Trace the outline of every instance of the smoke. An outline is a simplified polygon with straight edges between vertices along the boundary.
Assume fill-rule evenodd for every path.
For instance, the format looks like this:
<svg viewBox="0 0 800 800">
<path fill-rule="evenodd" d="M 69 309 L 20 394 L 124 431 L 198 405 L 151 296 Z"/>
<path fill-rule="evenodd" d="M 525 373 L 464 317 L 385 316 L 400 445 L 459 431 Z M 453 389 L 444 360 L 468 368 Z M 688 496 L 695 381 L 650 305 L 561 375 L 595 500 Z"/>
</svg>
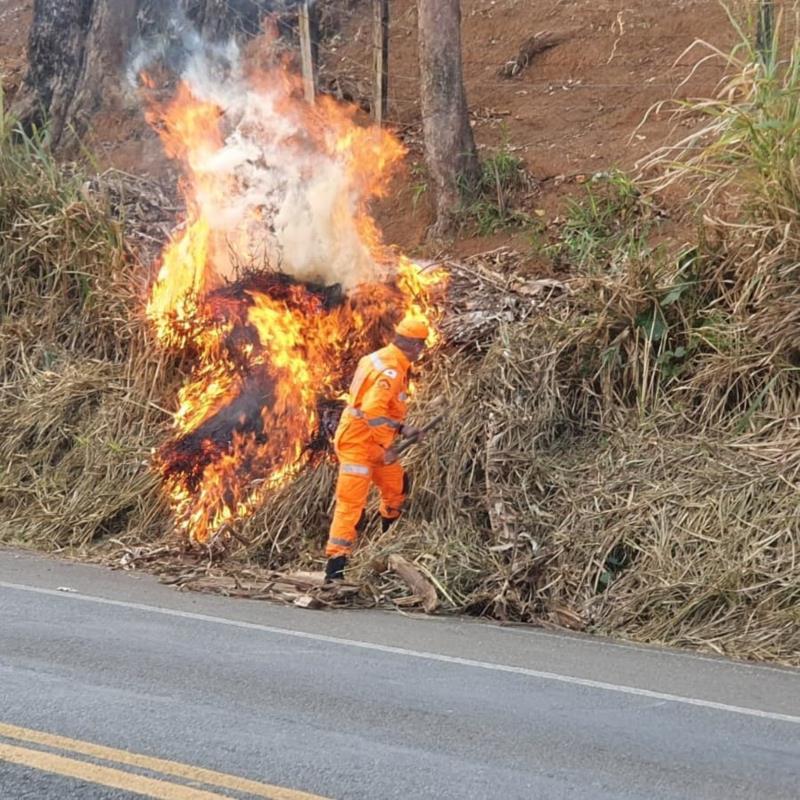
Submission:
<svg viewBox="0 0 800 800">
<path fill-rule="evenodd" d="M 289 99 L 287 84 L 276 79 L 273 84 L 255 89 L 242 75 L 235 60 L 224 81 L 218 80 L 219 70 L 201 53 L 192 59 L 183 76 L 195 96 L 225 109 L 222 124 L 230 129 L 221 148 L 194 169 L 205 174 L 200 183 L 213 185 L 213 190 L 199 198 L 205 218 L 213 221 L 215 233 L 234 245 L 221 253 L 218 247 L 216 269 L 227 277 L 235 266 L 233 259 L 271 266 L 302 280 L 327 284 L 340 283 L 346 288 L 376 277 L 376 264 L 360 237 L 356 221 L 363 198 L 359 196 L 346 160 L 319 149 L 304 127 L 308 119 L 298 101 Z"/>
<path fill-rule="evenodd" d="M 231 127 L 223 146 L 200 167 L 226 184 L 228 192 L 203 198 L 205 218 L 216 220 L 217 229 L 230 242 L 238 242 L 235 250 L 226 249 L 226 255 L 265 263 L 299 279 L 329 284 L 340 282 L 346 289 L 375 277 L 376 266 L 358 231 L 359 208 L 365 199 L 360 197 L 345 157 L 323 150 L 305 127 L 310 120 L 302 101 L 289 101 L 290 85 L 277 79 L 271 84 L 254 89 L 236 68 L 231 69 L 225 82 L 213 79 L 216 72 L 202 55 L 195 57 L 183 77 L 199 99 L 210 101 L 224 109 L 223 124 Z M 225 274 L 233 265 L 229 262 L 216 265 Z"/>
<path fill-rule="evenodd" d="M 211 228 L 213 269 L 221 278 L 233 278 L 240 267 L 269 267 L 303 280 L 330 285 L 337 283 L 348 289 L 381 276 L 385 266 L 377 265 L 368 245 L 363 240 L 365 206 L 376 180 L 360 180 L 350 150 L 336 148 L 335 129 L 325 130 L 324 109 L 314 110 L 297 97 L 298 84 L 279 64 L 256 75 L 245 69 L 241 51 L 235 42 L 208 43 L 182 18 L 174 17 L 170 33 L 158 46 L 141 47 L 131 60 L 129 73 L 133 81 L 149 64 L 158 63 L 177 73 L 197 100 L 219 107 L 223 146 L 209 153 L 199 151 L 190 154 L 194 200 Z M 373 146 L 378 146 L 388 136 L 380 131 L 361 130 Z M 362 168 L 375 171 L 374 163 Z M 395 143 L 397 159 L 402 151 Z M 334 124 L 342 115 L 333 114 Z"/>
<path fill-rule="evenodd" d="M 142 25 L 142 29 L 128 56 L 126 74 L 129 86 L 135 90 L 139 89 L 141 73 L 154 67 L 165 70 L 174 77 L 179 77 L 185 70 L 189 61 L 201 53 L 211 63 L 223 64 L 230 63 L 238 58 L 238 49 L 234 41 L 213 42 L 203 36 L 187 16 L 183 8 L 176 3 L 160 7 L 160 13 Z"/>
</svg>

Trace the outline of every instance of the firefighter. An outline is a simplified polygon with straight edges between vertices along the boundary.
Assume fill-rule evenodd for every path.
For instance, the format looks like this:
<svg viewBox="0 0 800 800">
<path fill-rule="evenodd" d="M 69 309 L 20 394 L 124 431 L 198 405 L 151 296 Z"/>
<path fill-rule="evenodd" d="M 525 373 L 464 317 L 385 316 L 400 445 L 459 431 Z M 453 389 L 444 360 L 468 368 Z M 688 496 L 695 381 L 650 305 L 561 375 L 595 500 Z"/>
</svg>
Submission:
<svg viewBox="0 0 800 800">
<path fill-rule="evenodd" d="M 326 580 L 340 580 L 359 533 L 365 525 L 365 507 L 370 487 L 374 482 L 380 493 L 381 530 L 385 531 L 400 517 L 409 488 L 408 479 L 391 446 L 398 434 L 408 438 L 418 438 L 422 435 L 418 429 L 405 423 L 408 394 L 408 376 L 410 367 L 422 354 L 429 331 L 426 322 L 406 317 L 396 327 L 393 343 L 361 359 L 349 390 L 348 405 L 344 411 L 334 438 L 334 446 L 340 465 L 336 489 L 336 502 L 326 550 L 327 557 Z"/>
</svg>

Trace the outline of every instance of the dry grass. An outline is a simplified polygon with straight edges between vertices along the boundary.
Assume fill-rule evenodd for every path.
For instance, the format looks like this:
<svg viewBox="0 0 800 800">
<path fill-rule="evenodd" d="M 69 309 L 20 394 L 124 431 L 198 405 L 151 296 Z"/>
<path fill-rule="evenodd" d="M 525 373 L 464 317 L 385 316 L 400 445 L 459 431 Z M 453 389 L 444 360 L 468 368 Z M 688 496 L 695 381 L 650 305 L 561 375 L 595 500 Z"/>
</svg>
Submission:
<svg viewBox="0 0 800 800">
<path fill-rule="evenodd" d="M 0 313 L 0 462 L 0 541 L 56 548 L 86 546 L 109 535 L 138 536 L 164 531 L 164 511 L 156 483 L 147 466 L 150 448 L 156 443 L 167 416 L 157 407 L 164 390 L 160 364 L 148 356 L 146 330 L 140 317 L 141 288 L 132 277 L 133 258 L 123 242 L 122 225 L 86 187 L 78 174 L 58 167 L 39 137 L 14 137 L 12 120 L 0 109 Z"/>
<path fill-rule="evenodd" d="M 650 641 L 693 646 L 738 656 L 797 664 L 800 641 L 800 350 L 796 347 L 800 302 L 796 188 L 800 54 L 763 61 L 745 41 L 727 61 L 732 74 L 717 98 L 686 104 L 681 110 L 709 124 L 648 163 L 650 198 L 642 198 L 617 176 L 613 197 L 624 200 L 625 224 L 617 231 L 615 206 L 596 192 L 566 225 L 564 247 L 576 273 L 569 295 L 525 315 L 508 285 L 488 273 L 466 290 L 467 303 L 452 303 L 445 327 L 460 351 L 437 356 L 419 412 L 444 395 L 450 422 L 409 460 L 416 482 L 407 519 L 383 536 L 372 528 L 359 558 L 360 575 L 393 596 L 384 579 L 369 579 L 372 564 L 401 552 L 429 576 L 450 608 L 511 620 L 543 621 Z M 674 260 L 647 248 L 648 205 L 664 187 L 677 182 L 690 189 L 698 231 L 698 245 Z M 324 508 L 317 508 L 313 526 L 324 525 Z"/>
<path fill-rule="evenodd" d="M 444 399 L 448 422 L 408 459 L 414 483 L 408 516 L 387 534 L 379 534 L 374 517 L 357 558 L 356 573 L 377 596 L 396 600 L 403 591 L 387 577 L 372 575 L 372 565 L 397 552 L 412 560 L 435 584 L 446 608 L 508 620 L 545 622 L 651 641 L 700 647 L 735 656 L 797 663 L 800 571 L 797 554 L 800 525 L 800 421 L 797 382 L 782 372 L 759 371 L 741 354 L 739 371 L 708 372 L 713 349 L 688 360 L 681 379 L 641 330 L 641 313 L 665 287 L 625 291 L 630 275 L 621 275 L 599 292 L 596 278 L 576 282 L 572 294 L 554 293 L 533 315 L 499 274 L 473 268 L 454 276 L 454 287 L 473 303 L 473 317 L 448 316 L 445 326 L 478 344 L 435 356 L 415 412 L 423 419 Z M 246 529 L 256 539 L 247 554 L 272 567 L 308 561 L 320 551 L 329 517 L 334 471 L 327 462 L 269 500 Z M 720 403 L 746 378 L 745 402 Z M 607 358 L 608 341 L 621 341 L 619 360 Z"/>
<path fill-rule="evenodd" d="M 570 284 L 518 280 L 503 267 L 504 251 L 453 268 L 444 325 L 447 345 L 430 360 L 414 415 L 423 420 L 444 399 L 448 421 L 407 458 L 414 480 L 409 513 L 383 536 L 373 519 L 353 567 L 374 599 L 397 600 L 403 588 L 372 568 L 394 552 L 407 557 L 432 580 L 446 609 L 702 648 L 741 657 L 800 664 L 800 356 L 796 347 L 800 304 L 796 221 L 797 61 L 757 66 L 743 48 L 728 62 L 738 72 L 721 97 L 687 107 L 689 114 L 708 114 L 707 129 L 648 164 L 656 189 L 671 181 L 694 187 L 699 243 L 676 260 L 647 249 L 650 203 L 617 175 L 616 195 L 624 200 L 625 224 L 614 224 L 597 192 L 588 218 L 576 207 L 560 252 L 574 267 Z M 0 541 L 20 541 L 43 547 L 97 547 L 112 538 L 146 542 L 165 537 L 170 525 L 147 460 L 169 420 L 161 408 L 173 392 L 179 367 L 150 358 L 138 273 L 112 214 L 79 180 L 57 169 L 38 141 L 12 142 L 7 119 L 0 124 L 1 383 L 0 396 Z M 228 558 L 279 568 L 319 565 L 331 510 L 335 465 L 324 455 L 291 484 L 274 493 L 238 533 L 251 542 Z"/>
<path fill-rule="evenodd" d="M 578 374 L 571 386 L 562 369 L 540 369 L 549 358 L 533 325 L 510 334 L 478 364 L 468 365 L 474 378 L 444 387 L 454 411 L 450 426 L 436 436 L 411 466 L 417 482 L 409 518 L 397 530 L 370 542 L 364 560 L 396 550 L 413 559 L 437 581 L 454 607 L 502 619 L 550 621 L 575 628 L 619 634 L 648 641 L 699 646 L 734 655 L 797 662 L 800 572 L 797 554 L 800 508 L 798 497 L 800 420 L 739 435 L 694 425 L 672 413 L 651 414 L 642 422 L 633 408 L 627 421 L 608 429 L 575 423 L 572 404 L 583 392 Z M 454 374 L 465 375 L 463 362 Z"/>
<path fill-rule="evenodd" d="M 149 443 L 161 414 L 149 409 L 123 366 L 51 350 L 52 366 L 44 370 L 33 366 L 18 370 L 13 387 L 4 391 L 0 415 L 5 470 L 0 478 L 1 540 L 55 548 L 64 547 L 83 548 L 100 539 L 132 531 L 145 532 L 163 521 L 164 510 L 159 501 L 158 483 L 146 464 Z"/>
</svg>

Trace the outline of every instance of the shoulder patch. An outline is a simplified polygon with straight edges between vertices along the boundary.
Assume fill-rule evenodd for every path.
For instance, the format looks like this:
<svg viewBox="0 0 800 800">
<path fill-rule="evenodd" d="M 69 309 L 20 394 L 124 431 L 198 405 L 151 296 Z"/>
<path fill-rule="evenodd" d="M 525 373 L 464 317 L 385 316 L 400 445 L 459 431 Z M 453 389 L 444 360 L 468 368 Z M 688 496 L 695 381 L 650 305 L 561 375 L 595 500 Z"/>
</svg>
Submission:
<svg viewBox="0 0 800 800">
<path fill-rule="evenodd" d="M 393 379 L 397 378 L 398 374 L 396 370 L 394 369 L 388 368 L 384 370 L 384 372 L 387 376 Z"/>
<path fill-rule="evenodd" d="M 378 387 L 382 389 L 387 390 L 391 388 L 391 383 L 384 378 L 381 378 L 376 382 Z"/>
</svg>

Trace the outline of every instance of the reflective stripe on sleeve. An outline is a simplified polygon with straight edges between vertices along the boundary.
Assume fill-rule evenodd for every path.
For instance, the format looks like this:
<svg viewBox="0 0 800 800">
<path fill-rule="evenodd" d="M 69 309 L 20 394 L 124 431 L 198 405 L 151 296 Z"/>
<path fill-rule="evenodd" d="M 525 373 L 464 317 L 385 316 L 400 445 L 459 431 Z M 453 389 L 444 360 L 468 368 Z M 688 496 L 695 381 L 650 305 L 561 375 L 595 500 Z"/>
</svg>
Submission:
<svg viewBox="0 0 800 800">
<path fill-rule="evenodd" d="M 387 369 L 377 352 L 373 352 L 369 356 L 376 370 L 382 372 Z"/>
<path fill-rule="evenodd" d="M 341 471 L 346 474 L 364 475 L 369 477 L 370 473 L 370 469 L 367 465 L 351 464 L 343 464 L 341 467 Z"/>
<path fill-rule="evenodd" d="M 397 430 L 401 429 L 403 427 L 403 423 L 391 419 L 386 417 L 379 417 L 375 418 L 366 418 L 368 427 L 376 427 L 385 425 Z"/>
</svg>

